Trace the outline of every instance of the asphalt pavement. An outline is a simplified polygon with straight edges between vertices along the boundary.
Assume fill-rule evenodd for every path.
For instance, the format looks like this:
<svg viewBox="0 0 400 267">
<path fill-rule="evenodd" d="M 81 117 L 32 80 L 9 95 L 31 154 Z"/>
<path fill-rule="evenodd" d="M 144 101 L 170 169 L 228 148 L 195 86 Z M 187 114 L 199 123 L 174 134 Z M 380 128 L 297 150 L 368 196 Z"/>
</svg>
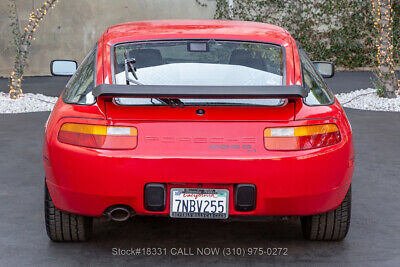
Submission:
<svg viewBox="0 0 400 267">
<path fill-rule="evenodd" d="M 120 223 L 95 219 L 93 239 L 87 243 L 54 243 L 48 240 L 44 226 L 43 189 L 44 175 L 42 166 L 41 145 L 44 130 L 43 126 L 50 112 L 0 115 L 0 199 L 1 207 L 0 230 L 0 266 L 44 265 L 48 266 L 97 265 L 104 266 L 112 264 L 119 265 L 165 266 L 188 265 L 232 265 L 241 266 L 275 264 L 308 266 L 312 265 L 393 266 L 400 266 L 400 137 L 400 113 L 364 111 L 345 109 L 353 127 L 356 156 L 356 167 L 353 179 L 353 199 L 351 227 L 347 238 L 341 242 L 314 242 L 303 240 L 299 221 L 235 222 L 227 222 L 214 220 L 185 220 L 155 217 L 135 217 L 126 222 Z M 287 256 L 233 256 L 213 255 L 206 256 L 194 255 L 186 255 L 175 256 L 170 253 L 186 248 L 186 254 L 195 253 L 197 248 L 274 248 L 287 248 Z M 112 255 L 119 249 L 133 248 L 165 248 L 167 255 L 159 256 L 134 255 L 128 256 Z M 330 86 L 335 90 L 344 86 L 348 87 L 357 81 L 361 83 L 360 77 L 349 75 Z M 37 88 L 43 88 L 42 84 L 37 81 Z"/>
</svg>

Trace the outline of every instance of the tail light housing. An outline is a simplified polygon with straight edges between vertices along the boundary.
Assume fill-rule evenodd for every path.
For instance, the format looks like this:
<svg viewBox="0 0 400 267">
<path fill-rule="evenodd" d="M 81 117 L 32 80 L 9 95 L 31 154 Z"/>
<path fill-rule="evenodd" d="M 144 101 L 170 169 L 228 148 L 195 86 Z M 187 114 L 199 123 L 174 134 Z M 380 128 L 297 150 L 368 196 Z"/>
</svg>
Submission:
<svg viewBox="0 0 400 267">
<path fill-rule="evenodd" d="M 86 147 L 104 149 L 134 149 L 137 145 L 137 128 L 133 127 L 119 126 L 113 126 L 97 125 L 74 123 L 64 123 L 62 126 L 58 134 L 58 140 L 63 143 L 68 144 Z"/>
<path fill-rule="evenodd" d="M 339 128 L 334 124 L 322 124 L 318 125 L 313 125 L 294 127 L 266 128 L 264 131 L 264 142 L 266 150 L 301 150 L 317 148 L 333 145 L 339 143 L 341 139 Z"/>
</svg>

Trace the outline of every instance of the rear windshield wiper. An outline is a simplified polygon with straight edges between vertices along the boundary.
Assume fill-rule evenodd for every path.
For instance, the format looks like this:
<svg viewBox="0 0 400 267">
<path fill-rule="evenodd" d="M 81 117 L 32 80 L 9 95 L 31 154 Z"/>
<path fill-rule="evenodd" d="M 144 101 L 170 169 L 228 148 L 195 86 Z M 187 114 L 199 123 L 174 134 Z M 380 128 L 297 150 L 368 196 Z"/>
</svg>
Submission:
<svg viewBox="0 0 400 267">
<path fill-rule="evenodd" d="M 183 108 L 184 106 L 184 104 L 180 99 L 176 98 L 158 98 L 156 99 L 172 107 L 179 107 Z"/>
<path fill-rule="evenodd" d="M 135 58 L 128 58 L 128 56 L 126 52 L 124 53 L 125 59 L 125 68 L 126 84 L 128 85 L 131 83 L 138 85 L 143 85 L 143 84 L 137 81 L 138 79 L 136 72 L 137 68 L 133 65 L 137 62 Z M 160 98 L 156 100 L 158 100 L 172 107 L 184 107 L 184 103 L 180 100 L 176 98 L 177 99 L 161 98 Z M 129 75 L 129 71 L 133 76 L 136 80 L 130 79 Z"/>
<path fill-rule="evenodd" d="M 137 81 L 138 79 L 136 72 L 137 68 L 133 65 L 136 63 L 136 59 L 134 58 L 128 58 L 126 51 L 124 54 L 125 55 L 125 59 L 124 64 L 125 68 L 126 84 L 128 85 L 131 83 L 138 85 L 142 85 L 143 84 Z M 129 77 L 129 72 L 132 73 L 133 77 L 137 80 L 134 80 Z"/>
</svg>

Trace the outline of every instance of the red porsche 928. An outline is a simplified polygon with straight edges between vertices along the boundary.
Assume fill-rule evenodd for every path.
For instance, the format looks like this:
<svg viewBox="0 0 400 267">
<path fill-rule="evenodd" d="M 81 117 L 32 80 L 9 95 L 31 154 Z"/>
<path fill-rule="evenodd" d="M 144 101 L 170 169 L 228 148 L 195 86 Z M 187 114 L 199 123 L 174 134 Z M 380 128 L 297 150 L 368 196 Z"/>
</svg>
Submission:
<svg viewBox="0 0 400 267">
<path fill-rule="evenodd" d="M 45 173 L 45 214 L 47 234 L 52 241 L 82 241 L 90 239 L 93 217 L 106 216 L 116 221 L 123 221 L 135 215 L 159 215 L 177 218 L 220 219 L 249 216 L 295 216 L 300 218 L 304 237 L 311 240 L 342 240 L 349 230 L 351 203 L 351 182 L 354 165 L 354 156 L 351 127 L 341 106 L 322 79 L 334 76 L 334 64 L 327 62 L 312 62 L 288 32 L 277 26 L 262 23 L 208 20 L 136 21 L 111 27 L 100 38 L 80 65 L 71 60 L 54 60 L 51 64 L 52 75 L 73 75 L 58 100 L 47 122 L 43 146 L 43 157 Z"/>
</svg>

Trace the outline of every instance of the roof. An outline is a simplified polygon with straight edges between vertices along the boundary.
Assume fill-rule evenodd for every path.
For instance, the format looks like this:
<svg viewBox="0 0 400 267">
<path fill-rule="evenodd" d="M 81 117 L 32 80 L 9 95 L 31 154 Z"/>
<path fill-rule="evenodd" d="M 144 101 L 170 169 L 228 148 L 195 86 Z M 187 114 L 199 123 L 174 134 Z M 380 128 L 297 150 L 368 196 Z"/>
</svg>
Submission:
<svg viewBox="0 0 400 267">
<path fill-rule="evenodd" d="M 103 36 L 106 42 L 111 41 L 116 42 L 118 39 L 130 37 L 138 40 L 142 35 L 142 40 L 146 35 L 149 39 L 152 36 L 157 36 L 157 38 L 169 36 L 202 36 L 206 35 L 215 36 L 246 36 L 246 39 L 253 39 L 269 37 L 279 40 L 286 40 L 290 36 L 288 32 L 279 26 L 263 23 L 243 21 L 219 20 L 154 20 L 152 21 L 142 21 L 130 22 L 113 26 L 107 29 Z"/>
</svg>

